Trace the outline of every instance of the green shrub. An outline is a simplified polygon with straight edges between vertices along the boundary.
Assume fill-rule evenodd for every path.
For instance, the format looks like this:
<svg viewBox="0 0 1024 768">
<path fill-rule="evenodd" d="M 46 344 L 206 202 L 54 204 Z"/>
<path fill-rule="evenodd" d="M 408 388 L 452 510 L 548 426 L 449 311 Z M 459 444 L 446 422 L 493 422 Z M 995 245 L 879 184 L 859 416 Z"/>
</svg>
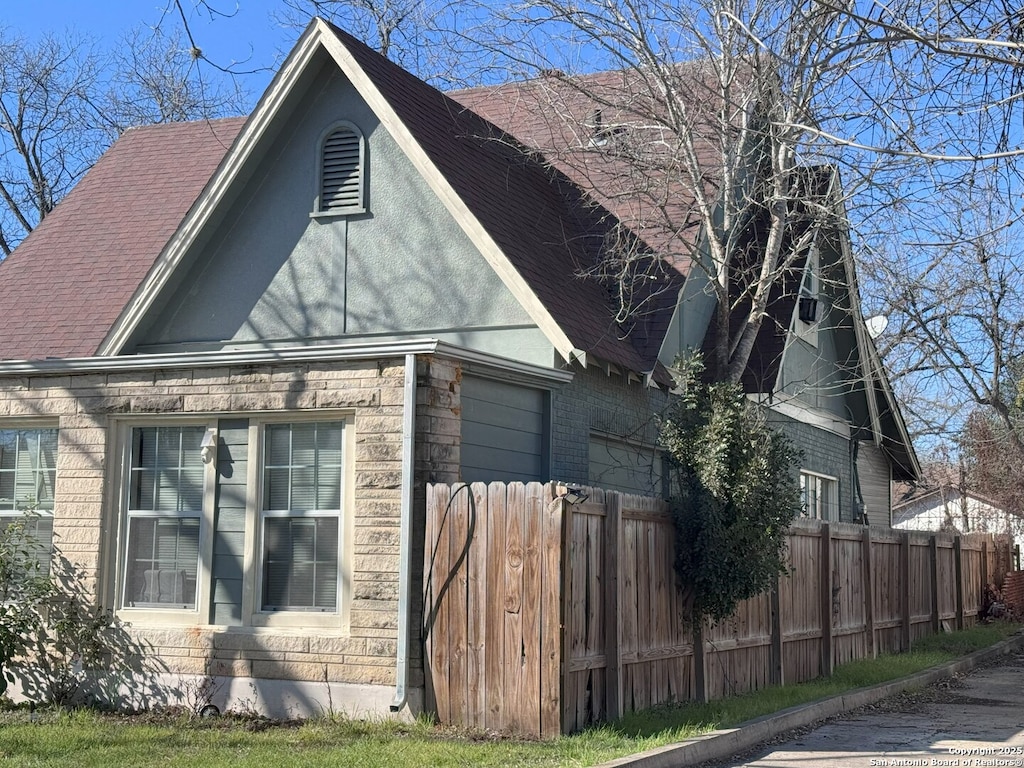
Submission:
<svg viewBox="0 0 1024 768">
<path fill-rule="evenodd" d="M 81 574 L 70 562 L 58 555 L 50 559 L 32 533 L 37 513 L 30 509 L 0 531 L 0 695 L 4 694 L 15 679 L 19 679 L 26 695 L 35 703 L 63 705 L 70 702 L 85 682 L 87 669 L 96 667 L 112 651 L 106 634 L 112 623 L 111 615 L 96 606 L 82 586 Z"/>
<path fill-rule="evenodd" d="M 786 533 L 800 502 L 794 471 L 799 454 L 782 434 L 769 427 L 759 407 L 749 402 L 738 384 L 703 381 L 700 359 L 692 359 L 677 368 L 678 396 L 662 425 L 660 439 L 671 458 L 673 486 L 671 505 L 676 528 L 676 567 L 689 620 L 697 623 L 706 617 L 719 622 L 732 614 L 740 601 L 769 590 L 778 574 L 786 571 Z"/>
<path fill-rule="evenodd" d="M 4 694 L 13 678 L 11 668 L 14 660 L 25 655 L 43 633 L 47 606 L 54 594 L 54 586 L 39 557 L 39 545 L 30 531 L 36 512 L 29 510 L 0 530 L 0 695 Z"/>
</svg>

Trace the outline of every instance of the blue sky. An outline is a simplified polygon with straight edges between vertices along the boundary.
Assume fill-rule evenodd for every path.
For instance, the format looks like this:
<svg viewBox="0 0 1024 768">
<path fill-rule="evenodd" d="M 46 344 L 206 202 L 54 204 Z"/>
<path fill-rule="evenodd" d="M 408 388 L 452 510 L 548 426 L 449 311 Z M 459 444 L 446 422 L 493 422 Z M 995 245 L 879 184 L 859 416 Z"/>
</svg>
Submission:
<svg viewBox="0 0 1024 768">
<path fill-rule="evenodd" d="M 0 22 L 10 32 L 33 38 L 45 33 L 71 31 L 97 38 L 102 46 L 113 45 L 127 32 L 140 27 L 153 26 L 160 23 L 166 9 L 171 11 L 163 23 L 180 24 L 172 0 L 0 0 Z M 189 14 L 191 29 L 198 45 L 211 60 L 221 65 L 245 61 L 239 69 L 272 68 L 280 54 L 287 52 L 300 30 L 282 26 L 273 16 L 284 8 L 280 0 L 211 0 L 208 4 L 223 12 L 232 13 L 232 17 L 211 17 L 209 13 L 196 10 L 194 0 L 182 0 L 182 5 Z M 270 80 L 268 73 L 247 78 L 247 84 L 257 96 Z"/>
</svg>

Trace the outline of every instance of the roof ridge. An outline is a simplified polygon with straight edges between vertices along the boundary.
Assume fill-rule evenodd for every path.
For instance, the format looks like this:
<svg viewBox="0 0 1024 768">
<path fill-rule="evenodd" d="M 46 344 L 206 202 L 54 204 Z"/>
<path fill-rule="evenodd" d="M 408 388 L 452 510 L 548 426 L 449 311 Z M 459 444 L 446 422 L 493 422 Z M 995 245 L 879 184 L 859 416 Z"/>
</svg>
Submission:
<svg viewBox="0 0 1024 768">
<path fill-rule="evenodd" d="M 237 121 L 243 122 L 249 119 L 249 115 L 235 115 L 212 118 L 203 118 L 192 120 L 178 120 L 148 123 L 129 126 L 122 132 L 121 136 L 131 133 L 179 129 L 186 127 L 196 127 L 203 124 L 215 124 L 222 125 Z"/>
</svg>

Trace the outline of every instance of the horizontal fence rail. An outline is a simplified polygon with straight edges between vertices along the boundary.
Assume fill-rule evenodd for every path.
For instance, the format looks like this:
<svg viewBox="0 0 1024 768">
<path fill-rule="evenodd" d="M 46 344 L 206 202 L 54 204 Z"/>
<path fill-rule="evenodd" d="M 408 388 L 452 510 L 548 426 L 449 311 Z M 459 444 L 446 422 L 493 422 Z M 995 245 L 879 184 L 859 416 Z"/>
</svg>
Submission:
<svg viewBox="0 0 1024 768">
<path fill-rule="evenodd" d="M 1008 543 L 986 534 L 959 535 L 908 531 L 799 519 L 791 527 L 788 539 L 789 574 L 780 577 L 772 591 L 741 603 L 731 618 L 717 625 L 686 628 L 680 586 L 673 567 L 675 532 L 665 501 L 593 488 L 582 504 L 565 503 L 556 484 L 428 485 L 424 577 L 424 626 L 427 705 L 442 722 L 548 738 L 665 702 L 713 699 L 774 684 L 798 682 L 829 674 L 836 664 L 910 648 L 914 641 L 930 634 L 974 625 L 982 608 L 984 586 L 1009 562 Z"/>
</svg>

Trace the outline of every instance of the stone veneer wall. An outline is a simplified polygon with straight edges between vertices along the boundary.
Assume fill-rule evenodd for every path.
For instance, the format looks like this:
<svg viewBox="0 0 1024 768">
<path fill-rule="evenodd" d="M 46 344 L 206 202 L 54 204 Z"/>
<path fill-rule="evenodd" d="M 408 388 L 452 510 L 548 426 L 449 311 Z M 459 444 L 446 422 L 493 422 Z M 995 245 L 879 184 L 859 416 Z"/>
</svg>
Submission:
<svg viewBox="0 0 1024 768">
<path fill-rule="evenodd" d="M 83 587 L 106 607 L 113 604 L 115 558 L 112 548 L 118 509 L 108 510 L 110 463 L 108 444 L 114 439 L 113 418 L 176 415 L 236 416 L 325 409 L 353 414 L 356 434 L 353 584 L 349 631 L 209 626 L 174 627 L 138 624 L 127 629 L 165 675 L 213 675 L 359 685 L 394 686 L 397 639 L 402 437 L 404 397 L 404 358 L 390 360 L 165 370 L 146 372 L 0 377 L 0 420 L 9 428 L 41 418 L 56 420 L 59 430 L 54 525 L 54 549 L 81 570 Z M 456 362 L 427 357 L 419 360 L 417 393 L 416 500 L 414 523 L 413 596 L 420 594 L 423 527 L 423 484 L 426 479 L 447 482 L 457 479 L 460 435 L 458 389 L 461 372 Z M 411 686 L 422 686 L 422 660 L 414 638 Z M 413 627 L 419 626 L 420 606 L 414 604 Z"/>
</svg>

